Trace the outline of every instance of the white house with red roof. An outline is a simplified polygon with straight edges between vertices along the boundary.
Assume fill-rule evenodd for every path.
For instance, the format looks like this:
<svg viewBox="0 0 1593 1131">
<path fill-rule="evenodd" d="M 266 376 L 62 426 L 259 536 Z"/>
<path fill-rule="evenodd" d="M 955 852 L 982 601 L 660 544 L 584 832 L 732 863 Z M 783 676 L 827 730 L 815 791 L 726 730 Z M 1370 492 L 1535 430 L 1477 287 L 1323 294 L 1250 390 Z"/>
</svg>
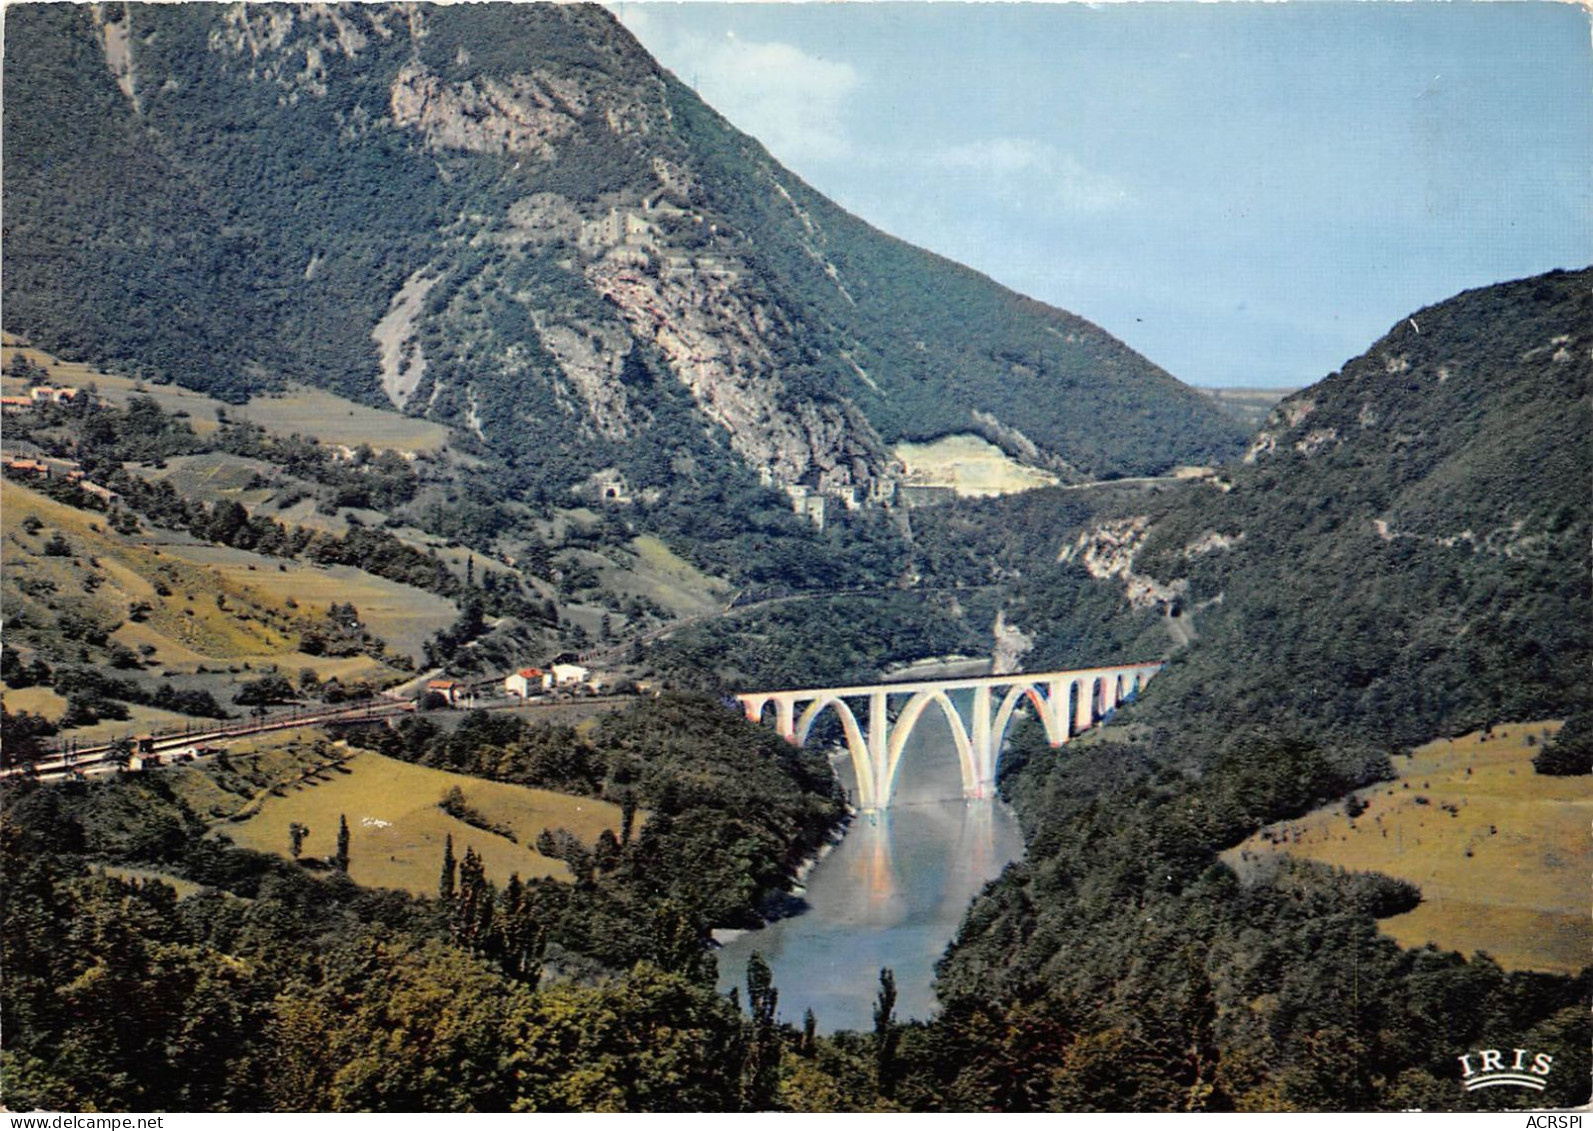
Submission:
<svg viewBox="0 0 1593 1131">
<path fill-rule="evenodd" d="M 505 694 L 526 699 L 537 693 L 548 690 L 552 686 L 553 678 L 551 674 L 534 667 L 529 667 L 516 671 L 504 679 Z"/>
</svg>

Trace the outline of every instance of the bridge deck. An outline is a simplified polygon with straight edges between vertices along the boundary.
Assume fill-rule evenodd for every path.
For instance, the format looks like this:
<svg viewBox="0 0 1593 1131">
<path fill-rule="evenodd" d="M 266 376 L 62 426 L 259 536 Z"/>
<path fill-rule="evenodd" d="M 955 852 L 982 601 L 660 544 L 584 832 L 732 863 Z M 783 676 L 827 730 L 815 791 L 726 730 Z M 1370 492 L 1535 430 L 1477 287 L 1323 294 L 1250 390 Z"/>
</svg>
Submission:
<svg viewBox="0 0 1593 1131">
<path fill-rule="evenodd" d="M 775 705 L 775 724 L 789 742 L 804 745 L 817 718 L 832 709 L 840 721 L 856 775 L 859 806 L 866 811 L 888 807 L 908 737 L 927 710 L 938 705 L 950 727 L 963 777 L 965 797 L 982 798 L 992 795 L 1005 732 L 1021 702 L 1031 701 L 1053 748 L 1105 718 L 1123 701 L 1134 696 L 1162 667 L 1161 662 L 1143 662 L 1072 670 L 910 681 L 841 687 L 743 693 L 737 695 L 750 721 L 759 721 L 770 704 Z M 945 693 L 962 689 L 975 690 L 968 707 L 958 708 Z M 888 700 L 891 695 L 910 697 L 894 719 Z M 869 708 L 860 719 L 861 699 L 867 699 Z"/>
<path fill-rule="evenodd" d="M 825 696 L 846 697 L 872 694 L 881 691 L 891 694 L 912 694 L 927 690 L 953 690 L 983 687 L 1011 686 L 1019 684 L 1043 683 L 1109 676 L 1124 672 L 1155 670 L 1163 666 L 1161 661 L 1152 661 L 1055 672 L 1026 672 L 992 676 L 937 679 L 839 687 L 799 689 L 782 689 L 738 693 L 738 698 L 773 696 L 795 696 L 806 698 Z"/>
</svg>

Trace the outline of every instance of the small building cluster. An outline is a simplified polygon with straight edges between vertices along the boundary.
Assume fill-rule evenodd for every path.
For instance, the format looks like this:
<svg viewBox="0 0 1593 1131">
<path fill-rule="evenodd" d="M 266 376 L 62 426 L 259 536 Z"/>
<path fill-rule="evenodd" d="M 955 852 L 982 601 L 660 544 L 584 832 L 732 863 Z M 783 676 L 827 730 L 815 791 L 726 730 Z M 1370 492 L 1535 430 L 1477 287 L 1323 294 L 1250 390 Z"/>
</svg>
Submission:
<svg viewBox="0 0 1593 1131">
<path fill-rule="evenodd" d="M 508 695 L 526 699 L 552 688 L 552 674 L 533 667 L 527 667 L 510 674 L 504 681 L 504 691 Z"/>
<path fill-rule="evenodd" d="M 98 499 L 107 506 L 120 502 L 120 497 L 117 492 L 88 480 L 83 470 L 74 461 L 45 457 L 14 456 L 8 455 L 0 459 L 0 471 L 12 478 L 20 480 L 49 480 L 59 477 L 75 485 L 85 493 Z"/>
<path fill-rule="evenodd" d="M 825 526 L 827 496 L 816 492 L 802 484 L 790 484 L 785 486 L 785 491 L 791 501 L 795 513 L 807 519 L 821 532 Z"/>
<path fill-rule="evenodd" d="M 771 488 L 779 487 L 786 495 L 795 514 L 805 518 L 821 531 L 825 528 L 828 504 L 836 501 L 850 511 L 879 507 L 934 505 L 956 498 L 953 488 L 916 488 L 909 490 L 899 483 L 903 469 L 898 460 L 884 475 L 868 479 L 861 470 L 855 468 L 851 474 L 859 477 L 856 482 L 844 472 L 820 474 L 817 487 L 807 483 L 779 484 L 772 468 L 764 465 L 759 471 L 761 485 Z"/>
<path fill-rule="evenodd" d="M 522 668 L 502 680 L 505 695 L 526 699 L 558 689 L 597 685 L 590 670 L 578 664 L 562 662 L 553 664 L 546 670 L 533 667 Z"/>
<path fill-rule="evenodd" d="M 36 478 L 47 479 L 51 477 L 51 470 L 48 464 L 42 460 L 7 456 L 3 460 L 3 468 L 6 473 L 17 478 Z"/>
<path fill-rule="evenodd" d="M 462 704 L 471 697 L 467 685 L 459 681 L 444 679 L 429 680 L 426 686 L 426 697 L 429 698 L 433 695 L 441 696 L 449 707 Z"/>
<path fill-rule="evenodd" d="M 0 410 L 9 415 L 30 410 L 36 405 L 44 403 L 67 404 L 76 401 L 82 392 L 77 387 L 63 386 L 39 385 L 29 389 L 27 395 L 14 395 L 0 396 Z"/>
<path fill-rule="evenodd" d="M 481 702 L 506 699 L 528 700 L 560 692 L 597 693 L 611 684 L 612 679 L 577 663 L 561 660 L 546 667 L 523 667 L 500 679 L 496 677 L 467 681 L 442 678 L 428 680 L 422 693 L 422 699 L 440 698 L 444 707 L 475 707 Z"/>
</svg>

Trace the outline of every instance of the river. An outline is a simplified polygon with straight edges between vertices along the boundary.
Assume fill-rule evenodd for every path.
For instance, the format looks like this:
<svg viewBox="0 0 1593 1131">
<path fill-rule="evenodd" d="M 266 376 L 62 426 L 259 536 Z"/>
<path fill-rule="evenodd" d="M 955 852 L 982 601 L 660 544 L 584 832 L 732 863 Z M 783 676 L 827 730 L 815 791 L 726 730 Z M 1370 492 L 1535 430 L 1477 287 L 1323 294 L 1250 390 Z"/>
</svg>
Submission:
<svg viewBox="0 0 1593 1131">
<path fill-rule="evenodd" d="M 718 953 L 720 990 L 741 986 L 745 998 L 745 965 L 752 952 L 760 952 L 772 967 L 780 1020 L 801 1025 L 805 1009 L 813 1009 L 820 1031 L 870 1028 L 881 966 L 893 969 L 898 992 L 897 1019 L 928 1018 L 937 1006 L 933 993 L 934 965 L 951 941 L 972 898 L 1011 861 L 1021 856 L 1022 842 L 1015 817 L 1000 801 L 964 801 L 950 731 L 933 710 L 916 726 L 901 765 L 894 802 L 885 812 L 857 815 L 841 842 L 812 868 L 805 882 L 806 911 L 729 940 Z M 842 757 L 835 762 L 839 777 L 851 789 L 851 770 Z"/>
</svg>

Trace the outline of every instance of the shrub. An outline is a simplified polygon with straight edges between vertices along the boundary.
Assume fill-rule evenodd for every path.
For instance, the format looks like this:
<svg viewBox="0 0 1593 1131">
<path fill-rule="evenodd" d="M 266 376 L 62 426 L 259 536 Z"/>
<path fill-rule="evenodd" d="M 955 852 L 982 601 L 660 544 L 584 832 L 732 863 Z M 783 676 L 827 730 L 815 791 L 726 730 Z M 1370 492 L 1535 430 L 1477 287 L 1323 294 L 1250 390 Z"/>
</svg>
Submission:
<svg viewBox="0 0 1593 1131">
<path fill-rule="evenodd" d="M 1587 775 L 1593 772 L 1593 715 L 1580 715 L 1571 717 L 1556 737 L 1545 745 L 1533 759 L 1534 770 L 1541 774 L 1555 776 Z"/>
</svg>

